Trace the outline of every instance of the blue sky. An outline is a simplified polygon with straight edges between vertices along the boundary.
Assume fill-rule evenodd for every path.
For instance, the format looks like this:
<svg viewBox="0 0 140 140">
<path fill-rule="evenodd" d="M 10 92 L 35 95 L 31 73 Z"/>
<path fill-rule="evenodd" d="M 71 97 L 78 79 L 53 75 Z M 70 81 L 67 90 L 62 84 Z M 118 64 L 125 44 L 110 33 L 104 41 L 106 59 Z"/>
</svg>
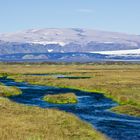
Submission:
<svg viewBox="0 0 140 140">
<path fill-rule="evenodd" d="M 33 28 L 40 28 L 55 27 L 64 28 L 68 27 L 88 28 L 103 30 L 111 31 L 124 32 L 132 34 L 140 34 L 140 0 L 0 0 L 0 32 L 11 32 L 16 31 Z"/>
</svg>

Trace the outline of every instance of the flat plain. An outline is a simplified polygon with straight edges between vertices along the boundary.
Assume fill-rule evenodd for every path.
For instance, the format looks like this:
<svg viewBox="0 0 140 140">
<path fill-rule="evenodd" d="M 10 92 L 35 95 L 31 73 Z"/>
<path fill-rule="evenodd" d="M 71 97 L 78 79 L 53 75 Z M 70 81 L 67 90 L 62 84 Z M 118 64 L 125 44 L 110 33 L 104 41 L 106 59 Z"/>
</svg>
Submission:
<svg viewBox="0 0 140 140">
<path fill-rule="evenodd" d="M 0 73 L 1 77 L 11 78 L 19 82 L 27 82 L 31 84 L 38 85 L 43 85 L 81 90 L 95 93 L 100 93 L 109 98 L 110 98 L 118 103 L 118 106 L 111 109 L 113 111 L 117 113 L 125 114 L 140 117 L 140 64 L 126 64 L 122 63 L 98 64 L 39 64 L 0 64 Z M 15 140 L 35 139 L 40 140 L 48 139 L 55 140 L 59 139 L 72 140 L 90 140 L 94 139 L 101 140 L 107 139 L 105 136 L 93 128 L 88 124 L 80 120 L 72 114 L 66 113 L 62 111 L 50 109 L 45 110 L 37 107 L 28 107 L 24 105 L 20 105 L 9 100 L 4 98 L 4 96 L 0 98 L 0 111 L 3 112 L 0 116 L 0 133 L 0 138 L 3 140 L 7 140 L 11 138 Z M 36 135 L 33 137 L 34 131 Z M 68 78 L 70 77 L 77 77 L 75 78 Z M 57 115 L 52 115 L 55 113 Z"/>
</svg>

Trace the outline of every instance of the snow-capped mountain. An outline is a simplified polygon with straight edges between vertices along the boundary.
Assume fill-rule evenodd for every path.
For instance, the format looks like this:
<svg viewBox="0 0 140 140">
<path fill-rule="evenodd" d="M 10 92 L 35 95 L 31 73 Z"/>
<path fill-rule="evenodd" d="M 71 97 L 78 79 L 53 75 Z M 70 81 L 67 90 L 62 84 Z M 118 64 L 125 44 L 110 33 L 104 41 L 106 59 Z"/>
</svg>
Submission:
<svg viewBox="0 0 140 140">
<path fill-rule="evenodd" d="M 41 43 L 45 44 L 45 41 L 47 44 L 52 43 L 57 43 L 57 42 L 64 45 L 64 44 L 68 44 L 72 42 L 74 43 L 85 44 L 94 41 L 96 42 L 109 44 L 112 43 L 122 43 L 136 46 L 138 41 L 139 44 L 140 42 L 140 36 L 135 35 L 131 35 L 113 32 L 97 31 L 98 30 L 88 29 L 87 29 L 67 28 L 65 29 L 53 28 L 49 28 L 45 29 L 32 29 L 24 31 L 16 32 L 14 33 L 0 34 L 1 41 L 2 40 L 13 42 L 13 41 L 15 42 L 30 43 L 34 42 L 37 43 Z"/>
<path fill-rule="evenodd" d="M 31 54 L 42 53 L 44 54 L 40 56 L 42 57 L 38 56 L 38 59 L 43 57 L 45 59 L 49 58 L 43 53 L 91 53 L 106 55 L 118 55 L 120 56 L 129 54 L 136 55 L 140 55 L 140 54 L 136 53 L 140 50 L 140 36 L 138 35 L 130 35 L 122 33 L 99 31 L 91 29 L 65 28 L 64 29 L 54 28 L 47 28 L 45 29 L 32 29 L 24 31 L 21 31 L 13 33 L 0 34 L 0 55 L 21 54 L 27 54 L 27 56 L 23 58 L 29 58 L 31 55 L 33 59 L 34 58 Z"/>
</svg>

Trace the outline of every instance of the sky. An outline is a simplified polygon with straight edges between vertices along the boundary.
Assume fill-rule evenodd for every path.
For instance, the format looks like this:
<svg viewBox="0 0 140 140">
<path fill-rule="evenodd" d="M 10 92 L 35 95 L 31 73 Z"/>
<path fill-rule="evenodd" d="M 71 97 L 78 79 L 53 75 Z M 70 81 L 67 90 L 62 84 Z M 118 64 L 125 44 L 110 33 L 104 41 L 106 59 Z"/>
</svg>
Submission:
<svg viewBox="0 0 140 140">
<path fill-rule="evenodd" d="M 88 28 L 100 30 L 120 32 L 132 34 L 136 34 L 140 35 L 140 0 L 0 0 L 0 33 L 9 32 L 13 32 L 27 29 L 40 28 Z"/>
</svg>

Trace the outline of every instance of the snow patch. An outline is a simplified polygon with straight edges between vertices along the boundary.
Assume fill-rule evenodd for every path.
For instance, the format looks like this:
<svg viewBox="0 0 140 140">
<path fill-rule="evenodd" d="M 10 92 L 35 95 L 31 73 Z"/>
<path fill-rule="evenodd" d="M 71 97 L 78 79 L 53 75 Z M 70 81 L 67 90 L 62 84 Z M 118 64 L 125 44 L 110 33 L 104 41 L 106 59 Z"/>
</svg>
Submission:
<svg viewBox="0 0 140 140">
<path fill-rule="evenodd" d="M 53 52 L 53 49 L 48 49 L 48 52 Z"/>
<path fill-rule="evenodd" d="M 65 46 L 67 44 L 65 42 L 61 42 L 53 41 L 35 41 L 30 43 L 37 44 L 47 45 L 50 44 L 59 44 L 61 46 Z"/>
<path fill-rule="evenodd" d="M 115 42 L 111 42 L 107 41 L 109 42 L 102 42 L 105 44 L 113 44 Z"/>
<path fill-rule="evenodd" d="M 140 55 L 140 49 L 136 49 L 132 50 L 123 50 L 109 51 L 98 51 L 92 52 L 90 53 L 95 53 L 109 55 L 124 55 L 131 54 Z"/>
</svg>

